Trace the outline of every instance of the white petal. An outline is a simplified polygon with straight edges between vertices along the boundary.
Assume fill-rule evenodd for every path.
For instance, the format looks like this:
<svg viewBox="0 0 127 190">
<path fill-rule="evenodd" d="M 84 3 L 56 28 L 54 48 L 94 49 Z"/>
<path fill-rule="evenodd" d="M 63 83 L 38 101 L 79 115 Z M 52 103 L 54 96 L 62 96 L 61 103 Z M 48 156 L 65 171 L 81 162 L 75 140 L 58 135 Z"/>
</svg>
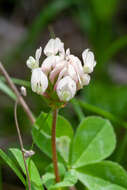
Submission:
<svg viewBox="0 0 127 190">
<path fill-rule="evenodd" d="M 70 51 L 69 47 L 66 51 L 66 56 L 69 56 L 70 55 Z"/>
<path fill-rule="evenodd" d="M 72 77 L 67 76 L 65 77 L 59 81 L 56 89 L 57 93 L 58 96 L 60 100 L 66 102 L 73 98 L 75 96 L 76 90 L 76 85 L 75 81 L 70 78 Z"/>
<path fill-rule="evenodd" d="M 35 58 L 39 63 L 39 60 L 41 56 L 42 51 L 42 47 L 40 47 L 40 48 L 36 50 L 35 57 Z"/>
<path fill-rule="evenodd" d="M 43 62 L 41 66 L 42 71 L 46 74 L 48 74 L 51 70 L 52 66 L 53 56 L 49 56 L 51 57 L 47 57 Z"/>
<path fill-rule="evenodd" d="M 40 94 L 40 95 L 44 93 L 46 90 L 48 86 L 48 80 L 46 75 L 42 72 L 41 68 L 37 68 L 32 70 L 31 83 L 32 90 L 38 94 Z"/>
<path fill-rule="evenodd" d="M 63 56 L 54 56 L 52 63 L 53 61 L 52 65 L 54 69 L 56 67 L 60 64 L 64 64 L 64 60 Z"/>
<path fill-rule="evenodd" d="M 64 68 L 64 62 L 59 62 L 61 63 L 58 63 L 50 73 L 49 78 L 52 84 L 53 84 L 55 79 L 57 78 L 60 73 Z"/>
<path fill-rule="evenodd" d="M 75 70 L 77 77 L 77 80 L 76 77 L 75 78 L 77 81 L 78 79 L 78 81 L 81 85 L 81 76 L 82 76 L 84 72 L 83 69 L 81 62 L 79 58 L 73 55 L 69 55 L 71 56 L 68 56 L 70 64 L 72 65 Z"/>
<path fill-rule="evenodd" d="M 68 66 L 68 70 L 67 75 L 69 75 L 73 80 L 77 82 L 78 79 L 77 74 L 74 68 L 70 63 Z"/>
<path fill-rule="evenodd" d="M 60 81 L 62 77 L 67 75 L 67 67 L 64 67 L 60 72 L 56 83 L 56 87 L 59 81 Z"/>
<path fill-rule="evenodd" d="M 73 55 L 71 55 L 69 56 L 70 64 L 72 64 L 78 74 L 81 75 L 83 74 L 83 68 L 81 62 L 79 58 Z"/>
<path fill-rule="evenodd" d="M 88 85 L 90 81 L 90 75 L 86 74 L 84 74 L 81 79 L 83 86 L 86 85 Z"/>
<path fill-rule="evenodd" d="M 58 38 L 56 38 L 55 41 L 55 50 L 56 54 L 60 52 L 60 53 L 64 53 L 64 43 Z"/>
<path fill-rule="evenodd" d="M 50 39 L 46 45 L 44 49 L 44 54 L 47 56 L 54 55 L 54 39 Z"/>
<path fill-rule="evenodd" d="M 84 62 L 86 61 L 89 50 L 90 49 L 85 49 L 82 54 L 83 63 Z"/>
<path fill-rule="evenodd" d="M 60 56 L 56 56 L 52 55 L 52 56 L 47 57 L 43 62 L 41 67 L 43 72 L 47 74 L 60 63 L 61 63 L 61 62 L 63 58 Z"/>
<path fill-rule="evenodd" d="M 61 42 L 62 41 L 58 38 L 54 39 L 50 39 L 46 45 L 44 49 L 44 53 L 46 56 L 57 55 L 59 53 L 64 53 L 64 44 L 65 43 Z"/>
</svg>

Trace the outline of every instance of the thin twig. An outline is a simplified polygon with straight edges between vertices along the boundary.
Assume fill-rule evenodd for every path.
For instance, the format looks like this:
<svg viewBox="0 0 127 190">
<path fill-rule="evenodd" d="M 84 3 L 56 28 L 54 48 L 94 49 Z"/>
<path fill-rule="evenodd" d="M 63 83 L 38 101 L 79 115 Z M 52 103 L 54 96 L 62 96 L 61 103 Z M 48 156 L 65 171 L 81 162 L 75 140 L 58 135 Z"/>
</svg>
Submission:
<svg viewBox="0 0 127 190">
<path fill-rule="evenodd" d="M 25 168 L 26 172 L 27 179 L 28 183 L 29 190 L 31 190 L 31 185 L 29 173 L 26 162 L 24 154 L 24 150 L 23 143 L 20 131 L 17 118 L 17 111 L 18 99 L 15 103 L 14 111 L 14 115 L 16 127 L 17 132 L 20 145 L 23 158 Z"/>
<path fill-rule="evenodd" d="M 32 123 L 32 125 L 35 121 L 35 119 L 31 111 L 23 98 L 14 84 L 11 79 L 9 75 L 2 64 L 1 62 L 0 64 L 0 69 L 1 73 L 5 76 L 6 79 L 8 84 L 13 91 L 17 97 L 19 102 L 22 106 L 24 110 L 28 116 L 30 120 Z"/>
<path fill-rule="evenodd" d="M 53 112 L 53 116 L 52 127 L 52 140 L 51 138 L 52 144 L 52 157 L 54 169 L 55 179 L 56 177 L 56 182 L 60 182 L 60 178 L 58 168 L 57 154 L 56 147 L 56 124 L 58 111 L 56 108 Z"/>
</svg>

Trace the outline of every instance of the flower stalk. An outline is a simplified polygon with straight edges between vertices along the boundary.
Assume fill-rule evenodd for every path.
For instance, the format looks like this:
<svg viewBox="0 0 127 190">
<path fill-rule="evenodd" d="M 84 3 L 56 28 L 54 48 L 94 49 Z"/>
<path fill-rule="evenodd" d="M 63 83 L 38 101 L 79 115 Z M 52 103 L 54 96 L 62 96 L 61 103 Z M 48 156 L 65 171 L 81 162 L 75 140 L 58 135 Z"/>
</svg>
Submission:
<svg viewBox="0 0 127 190">
<path fill-rule="evenodd" d="M 52 157 L 54 169 L 54 171 L 56 182 L 60 182 L 60 177 L 58 169 L 58 162 L 57 158 L 56 143 L 56 125 L 57 119 L 58 111 L 56 108 L 54 111 L 53 109 L 53 113 L 52 128 L 52 136 L 51 140 L 52 144 Z"/>
</svg>

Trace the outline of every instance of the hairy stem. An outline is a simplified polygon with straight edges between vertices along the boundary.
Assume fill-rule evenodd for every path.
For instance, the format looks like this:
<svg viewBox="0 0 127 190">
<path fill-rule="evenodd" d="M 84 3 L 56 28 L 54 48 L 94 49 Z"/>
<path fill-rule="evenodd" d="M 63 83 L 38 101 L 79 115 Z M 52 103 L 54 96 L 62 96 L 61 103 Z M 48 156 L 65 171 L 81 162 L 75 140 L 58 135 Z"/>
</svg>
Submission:
<svg viewBox="0 0 127 190">
<path fill-rule="evenodd" d="M 56 147 L 56 123 L 57 119 L 58 111 L 56 108 L 54 111 L 53 109 L 53 114 L 52 129 L 52 140 L 51 138 L 52 144 L 52 157 L 54 169 L 55 179 L 56 177 L 56 182 L 60 182 L 60 178 L 58 168 L 57 154 Z"/>
<path fill-rule="evenodd" d="M 25 168 L 26 172 L 27 179 L 28 183 L 29 190 L 31 190 L 31 185 L 29 173 L 26 162 L 25 158 L 24 151 L 23 143 L 20 131 L 17 118 L 17 111 L 18 99 L 15 103 L 14 111 L 14 115 L 16 127 L 17 132 L 20 145 L 23 158 Z"/>
<path fill-rule="evenodd" d="M 19 102 L 23 108 L 29 118 L 33 125 L 34 121 L 35 123 L 35 118 L 34 118 L 32 113 L 25 101 L 16 87 L 12 81 L 9 75 L 2 64 L 1 62 L 0 64 L 0 70 L 1 72 L 5 77 L 8 84 L 13 91 L 17 97 Z"/>
</svg>

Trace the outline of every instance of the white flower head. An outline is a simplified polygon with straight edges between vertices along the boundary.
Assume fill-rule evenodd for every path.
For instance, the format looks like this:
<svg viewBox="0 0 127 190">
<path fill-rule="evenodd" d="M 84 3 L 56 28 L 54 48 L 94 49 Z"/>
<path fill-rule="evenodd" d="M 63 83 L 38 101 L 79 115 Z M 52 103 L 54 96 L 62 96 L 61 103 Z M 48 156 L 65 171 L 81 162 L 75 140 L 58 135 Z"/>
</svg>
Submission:
<svg viewBox="0 0 127 190">
<path fill-rule="evenodd" d="M 27 94 L 26 88 L 23 86 L 21 86 L 21 94 L 24 96 L 28 95 Z"/>
<path fill-rule="evenodd" d="M 38 94 L 42 95 L 46 90 L 48 86 L 48 79 L 46 75 L 42 72 L 41 68 L 36 68 L 32 70 L 31 83 L 32 90 Z"/>
<path fill-rule="evenodd" d="M 92 51 L 89 51 L 89 49 L 87 49 L 83 51 L 82 56 L 84 64 L 84 71 L 85 73 L 89 73 L 93 72 L 93 70 L 96 64 L 96 62 L 94 58 L 94 55 Z"/>
<path fill-rule="evenodd" d="M 56 39 L 50 39 L 46 45 L 44 49 L 44 54 L 47 56 L 55 55 L 60 54 L 64 54 L 64 43 L 58 38 L 54 38 Z"/>
<path fill-rule="evenodd" d="M 75 96 L 76 92 L 84 86 L 89 84 L 90 80 L 90 75 L 88 74 L 92 73 L 96 63 L 93 52 L 88 49 L 84 50 L 82 54 L 83 64 L 79 58 L 71 53 L 69 47 L 66 51 L 64 48 L 64 43 L 58 38 L 54 38 L 56 39 L 50 39 L 46 45 L 44 49 L 44 53 L 46 57 L 42 63 L 41 67 L 39 67 L 39 61 L 41 56 L 42 50 L 42 48 L 37 49 L 35 54 L 35 58 L 31 56 L 28 58 L 27 62 L 27 66 L 32 70 L 31 83 L 32 90 L 38 94 L 43 95 L 47 98 L 51 100 L 53 105 L 55 101 L 56 103 L 56 98 L 55 93 L 57 93 L 58 97 L 57 101 L 61 101 L 60 105 L 70 100 Z"/>
<path fill-rule="evenodd" d="M 75 96 L 76 90 L 76 84 L 74 80 L 72 80 L 70 76 L 67 76 L 65 77 L 59 81 L 56 88 L 57 94 L 60 100 L 66 102 L 73 98 Z"/>
<path fill-rule="evenodd" d="M 36 50 L 35 57 L 35 58 L 31 56 L 29 57 L 26 63 L 28 67 L 28 68 L 33 69 L 34 69 L 39 67 L 39 60 L 42 52 L 42 48 L 40 46 L 40 48 Z"/>
</svg>

